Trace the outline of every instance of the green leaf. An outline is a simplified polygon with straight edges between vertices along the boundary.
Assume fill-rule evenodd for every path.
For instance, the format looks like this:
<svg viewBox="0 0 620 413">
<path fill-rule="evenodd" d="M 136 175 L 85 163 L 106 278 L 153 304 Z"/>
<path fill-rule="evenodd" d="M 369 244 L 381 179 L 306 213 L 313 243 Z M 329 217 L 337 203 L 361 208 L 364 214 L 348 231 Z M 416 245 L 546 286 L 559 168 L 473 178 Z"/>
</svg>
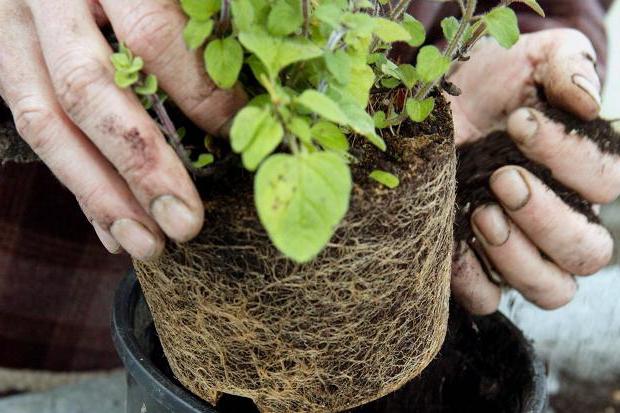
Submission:
<svg viewBox="0 0 620 413">
<path fill-rule="evenodd" d="M 385 112 L 381 111 L 378 111 L 373 114 L 373 120 L 376 128 L 382 129 L 388 126 L 389 125 L 387 121 Z"/>
<path fill-rule="evenodd" d="M 371 67 L 365 64 L 357 64 L 352 67 L 349 81 L 344 84 L 336 85 L 331 83 L 330 88 L 337 91 L 339 94 L 348 96 L 352 100 L 362 107 L 366 107 L 369 99 L 370 91 L 375 82 L 375 74 Z"/>
<path fill-rule="evenodd" d="M 434 108 L 435 103 L 435 99 L 431 97 L 421 100 L 416 100 L 412 98 L 408 99 L 406 103 L 406 109 L 407 113 L 411 119 L 415 122 L 423 122 L 432 112 Z"/>
<path fill-rule="evenodd" d="M 116 70 L 124 70 L 130 67 L 131 63 L 131 62 L 129 58 L 126 54 L 122 53 L 115 53 L 111 55 L 110 59 L 113 65 Z"/>
<path fill-rule="evenodd" d="M 179 139 L 179 140 L 183 140 L 187 133 L 186 129 L 185 127 L 181 127 L 177 129 L 176 132 Z"/>
<path fill-rule="evenodd" d="M 531 8 L 531 9 L 542 17 L 545 17 L 545 13 L 543 9 L 536 0 L 515 0 L 515 1 L 524 3 L 525 4 Z"/>
<path fill-rule="evenodd" d="M 394 189 L 399 186 L 400 182 L 398 177 L 388 172 L 380 170 L 373 170 L 369 176 L 369 177 L 387 187 L 391 189 Z"/>
<path fill-rule="evenodd" d="M 196 20 L 196 19 L 191 18 L 187 24 L 184 29 L 183 34 L 184 39 L 187 46 L 190 50 L 194 50 L 203 45 L 206 40 L 211 34 L 213 30 L 214 25 L 214 21 L 210 19 L 205 21 Z"/>
<path fill-rule="evenodd" d="M 150 73 L 145 79 L 143 85 L 135 87 L 134 90 L 138 95 L 142 95 L 146 96 L 155 94 L 158 89 L 158 82 L 156 76 Z"/>
<path fill-rule="evenodd" d="M 247 106 L 236 115 L 230 132 L 231 145 L 234 151 L 242 154 L 242 161 L 245 168 L 251 171 L 255 170 L 264 158 L 273 152 L 282 140 L 284 133 L 283 127 L 271 113 L 268 108 L 261 109 Z"/>
<path fill-rule="evenodd" d="M 374 122 L 373 118 L 361 107 L 353 103 L 341 105 L 348 118 L 348 122 L 347 125 L 353 129 L 353 131 L 365 137 L 370 142 L 384 152 L 386 149 L 386 145 L 384 141 L 380 136 L 376 134 Z"/>
<path fill-rule="evenodd" d="M 268 158 L 261 166 L 255 177 L 254 186 L 256 207 L 261 222 L 273 243 L 282 253 L 296 262 L 303 263 L 310 261 L 322 250 L 332 236 L 338 224 L 345 215 L 348 208 L 352 182 L 349 167 L 340 155 L 330 152 L 316 152 L 302 155 L 275 154 Z"/>
<path fill-rule="evenodd" d="M 441 25 L 444 37 L 448 42 L 452 41 L 452 40 L 457 32 L 459 27 L 459 21 L 455 17 L 452 16 L 445 18 L 441 21 Z"/>
<path fill-rule="evenodd" d="M 313 14 L 318 20 L 328 25 L 333 29 L 340 27 L 340 20 L 343 14 L 343 12 L 339 7 L 334 4 L 327 3 L 323 3 L 318 6 L 315 10 Z"/>
<path fill-rule="evenodd" d="M 343 125 L 348 125 L 349 120 L 344 112 L 342 111 L 337 103 L 327 96 L 315 90 L 310 89 L 303 92 L 301 95 L 296 98 L 296 102 L 311 111 L 330 121 Z"/>
<path fill-rule="evenodd" d="M 425 42 L 426 38 L 426 33 L 424 25 L 419 21 L 410 15 L 405 13 L 402 23 L 403 28 L 409 33 L 410 37 L 408 44 L 413 47 L 419 47 Z"/>
<path fill-rule="evenodd" d="M 337 125 L 326 121 L 320 121 L 311 127 L 311 131 L 312 137 L 324 148 L 339 151 L 348 151 L 349 147 L 349 142 L 344 134 Z"/>
<path fill-rule="evenodd" d="M 376 17 L 374 19 L 375 25 L 374 30 L 374 34 L 380 39 L 385 42 L 390 43 L 398 41 L 411 41 L 411 36 L 408 30 L 399 24 L 386 18 Z"/>
<path fill-rule="evenodd" d="M 501 6 L 493 9 L 483 16 L 484 21 L 490 34 L 495 38 L 502 47 L 506 48 L 510 48 L 518 41 L 520 32 L 519 31 L 517 16 L 513 10 L 505 6 Z"/>
<path fill-rule="evenodd" d="M 352 13 L 348 12 L 343 15 L 341 20 L 349 29 L 350 27 L 350 32 L 354 33 L 358 37 L 366 37 L 371 35 L 376 26 L 376 22 L 374 18 L 365 13 Z"/>
<path fill-rule="evenodd" d="M 243 50 L 241 46 L 233 36 L 222 39 L 216 39 L 208 43 L 204 56 L 207 72 L 216 85 L 221 88 L 231 88 L 237 81 L 243 62 Z"/>
<path fill-rule="evenodd" d="M 115 84 L 119 87 L 123 89 L 127 88 L 131 86 L 139 80 L 139 73 L 129 73 L 116 71 L 114 76 Z"/>
<path fill-rule="evenodd" d="M 418 54 L 416 69 L 419 76 L 424 82 L 429 83 L 434 81 L 446 73 L 450 67 L 451 62 L 449 58 L 445 57 L 435 46 L 426 46 L 421 48 Z"/>
<path fill-rule="evenodd" d="M 325 53 L 324 57 L 327 68 L 331 74 L 335 77 L 338 82 L 342 84 L 346 84 L 350 80 L 351 76 L 351 59 L 344 50 L 338 50 L 334 52 Z"/>
<path fill-rule="evenodd" d="M 401 83 L 400 79 L 396 79 L 396 78 L 391 77 L 389 78 L 385 78 L 381 79 L 381 85 L 386 88 L 391 89 L 392 89 L 400 85 Z"/>
<path fill-rule="evenodd" d="M 186 14 L 192 18 L 199 20 L 205 21 L 212 17 L 216 13 L 220 10 L 221 4 L 221 0 L 181 0 L 181 6 L 183 10 Z"/>
<path fill-rule="evenodd" d="M 270 33 L 277 36 L 285 36 L 291 34 L 301 27 L 304 20 L 301 8 L 301 1 L 297 0 L 276 0 L 272 8 L 268 18 L 267 28 Z"/>
<path fill-rule="evenodd" d="M 296 116 L 291 119 L 287 124 L 287 129 L 296 136 L 302 141 L 306 143 L 311 143 L 311 129 L 309 123 L 306 119 L 302 117 Z"/>
<path fill-rule="evenodd" d="M 253 106 L 247 106 L 237 113 L 233 121 L 230 133 L 231 146 L 234 152 L 239 153 L 243 151 L 250 145 L 262 123 L 269 115 L 269 110 L 266 108 L 261 108 Z"/>
<path fill-rule="evenodd" d="M 313 59 L 322 55 L 323 50 L 310 41 L 305 39 L 275 38 L 262 31 L 257 31 L 253 32 L 243 32 L 239 34 L 239 39 L 243 46 L 256 55 L 265 66 L 271 78 L 275 78 L 284 67 L 296 62 Z"/>
<path fill-rule="evenodd" d="M 232 20 L 233 24 L 238 31 L 248 31 L 252 30 L 252 26 L 255 18 L 255 14 L 253 4 L 251 0 L 231 0 L 231 6 Z"/>
<path fill-rule="evenodd" d="M 398 72 L 399 78 L 408 89 L 412 89 L 418 81 L 418 77 L 417 73 L 415 69 L 412 65 L 408 64 L 402 64 L 398 66 Z"/>
<path fill-rule="evenodd" d="M 193 166 L 196 168 L 202 168 L 213 163 L 214 162 L 214 158 L 213 154 L 208 153 L 210 154 L 200 154 L 197 160 L 193 162 Z"/>
</svg>

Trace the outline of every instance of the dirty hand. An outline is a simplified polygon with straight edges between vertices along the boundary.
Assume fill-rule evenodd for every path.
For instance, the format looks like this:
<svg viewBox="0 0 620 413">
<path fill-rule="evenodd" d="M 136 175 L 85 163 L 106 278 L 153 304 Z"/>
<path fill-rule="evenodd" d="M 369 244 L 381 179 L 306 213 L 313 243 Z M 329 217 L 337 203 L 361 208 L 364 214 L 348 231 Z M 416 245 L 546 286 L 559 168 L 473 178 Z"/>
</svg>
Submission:
<svg viewBox="0 0 620 413">
<path fill-rule="evenodd" d="M 177 241 L 185 241 L 198 234 L 203 222 L 203 207 L 199 196 L 182 164 L 132 92 L 120 90 L 113 82 L 113 68 L 109 60 L 112 51 L 98 27 L 109 19 L 118 38 L 145 61 L 145 70 L 156 75 L 162 87 L 194 123 L 211 133 L 218 134 L 245 99 L 242 90 L 224 91 L 217 89 L 205 74 L 200 53 L 188 51 L 181 35 L 186 20 L 176 0 L 90 0 L 0 0 L 0 94 L 12 111 L 19 133 L 76 198 L 106 248 L 112 252 L 125 250 L 136 258 L 147 259 L 157 256 L 163 250 L 164 234 Z"/>
<path fill-rule="evenodd" d="M 451 98 L 458 145 L 478 139 L 492 130 L 506 129 L 521 151 L 529 158 L 548 167 L 556 179 L 594 204 L 611 202 L 620 192 L 620 158 L 602 153 L 593 142 L 565 132 L 564 127 L 552 121 L 533 107 L 541 107 L 537 88 L 542 87 L 549 103 L 587 121 L 597 117 L 600 109 L 600 82 L 594 66 L 595 52 L 589 40 L 579 32 L 568 29 L 555 29 L 522 36 L 520 42 L 512 49 L 506 51 L 490 40 L 481 42 L 472 53 L 471 61 L 460 66 L 449 79 L 462 89 L 462 96 Z M 490 186 L 499 203 L 481 206 L 473 212 L 471 223 L 482 250 L 504 281 L 540 307 L 551 309 L 567 304 L 576 292 L 576 284 L 572 275 L 592 274 L 608 263 L 612 254 L 613 242 L 607 230 L 574 211 L 532 174 L 523 168 L 507 165 L 495 171 L 490 180 Z M 453 268 L 452 286 L 456 299 L 474 313 L 483 314 L 496 311 L 500 298 L 500 288 L 487 277 L 473 252 L 463 245 L 458 245 Z"/>
</svg>

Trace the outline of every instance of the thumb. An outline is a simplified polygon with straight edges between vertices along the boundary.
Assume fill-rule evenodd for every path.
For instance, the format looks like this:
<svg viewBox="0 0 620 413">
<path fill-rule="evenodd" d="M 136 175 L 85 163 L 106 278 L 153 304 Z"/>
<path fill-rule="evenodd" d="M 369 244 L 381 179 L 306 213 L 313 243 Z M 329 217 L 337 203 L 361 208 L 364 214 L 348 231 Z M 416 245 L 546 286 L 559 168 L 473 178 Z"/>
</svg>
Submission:
<svg viewBox="0 0 620 413">
<path fill-rule="evenodd" d="M 601 100 L 600 95 L 601 83 L 595 68 L 596 53 L 592 44 L 588 38 L 579 31 L 571 29 L 552 29 L 529 35 L 527 48 L 530 60 L 534 65 L 534 81 L 543 87 L 547 99 L 551 105 L 572 113 L 584 120 L 591 120 L 597 117 L 601 108 Z"/>
</svg>

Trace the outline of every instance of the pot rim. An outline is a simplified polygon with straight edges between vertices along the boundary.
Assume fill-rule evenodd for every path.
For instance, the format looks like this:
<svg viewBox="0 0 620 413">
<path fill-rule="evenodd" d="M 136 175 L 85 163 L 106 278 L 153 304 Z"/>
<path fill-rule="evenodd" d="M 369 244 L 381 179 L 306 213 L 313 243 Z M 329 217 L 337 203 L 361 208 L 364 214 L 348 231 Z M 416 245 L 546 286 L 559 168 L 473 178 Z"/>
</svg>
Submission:
<svg viewBox="0 0 620 413">
<path fill-rule="evenodd" d="M 161 372 L 144 352 L 138 343 L 135 333 L 134 324 L 130 317 L 133 313 L 140 294 L 140 287 L 133 269 L 123 279 L 117 289 L 114 300 L 114 305 L 112 313 L 112 336 L 114 344 L 126 370 L 147 393 L 157 402 L 176 413 L 219 413 L 209 405 L 172 381 Z"/>
</svg>

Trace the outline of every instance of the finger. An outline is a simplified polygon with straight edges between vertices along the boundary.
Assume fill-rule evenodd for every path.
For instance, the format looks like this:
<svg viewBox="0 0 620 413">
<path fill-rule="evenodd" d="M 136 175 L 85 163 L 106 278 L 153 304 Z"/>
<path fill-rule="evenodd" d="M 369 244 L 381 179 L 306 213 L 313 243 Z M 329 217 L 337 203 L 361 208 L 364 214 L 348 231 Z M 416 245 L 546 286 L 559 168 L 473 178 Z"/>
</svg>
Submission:
<svg viewBox="0 0 620 413">
<path fill-rule="evenodd" d="M 178 241 L 185 241 L 195 236 L 202 227 L 204 211 L 200 198 L 187 172 L 173 150 L 165 141 L 157 126 L 144 110 L 132 91 L 118 89 L 113 81 L 113 70 L 109 61 L 111 51 L 92 19 L 84 18 L 90 14 L 81 0 L 65 0 L 53 2 L 30 2 L 44 54 L 58 98 L 65 111 L 121 174 L 144 209 L 149 212 L 168 236 Z"/>
<path fill-rule="evenodd" d="M 529 300 L 542 308 L 549 309 L 557 308 L 570 302 L 576 291 L 576 283 L 570 274 L 543 258 L 536 247 L 531 243 L 518 227 L 507 218 L 501 208 L 496 204 L 490 204 L 478 208 L 472 215 L 471 223 L 476 237 L 481 243 L 486 254 L 506 282 L 519 291 Z"/>
<path fill-rule="evenodd" d="M 112 252 L 118 252 L 120 246 L 137 258 L 146 260 L 157 256 L 163 249 L 164 242 L 156 224 L 142 209 L 123 180 L 92 144 L 68 119 L 56 101 L 49 77 L 44 69 L 44 62 L 28 15 L 24 13 L 20 19 L 0 20 L 0 25 L 6 29 L 6 35 L 0 39 L 0 47 L 5 58 L 0 59 L 0 91 L 12 111 L 19 133 L 69 190 L 74 193 L 105 247 Z"/>
<path fill-rule="evenodd" d="M 539 32 L 526 37 L 528 56 L 534 67 L 534 80 L 544 87 L 546 97 L 552 106 L 564 109 L 586 120 L 596 119 L 601 108 L 601 100 L 600 96 L 601 84 L 595 68 L 596 53 L 592 44 L 588 38 L 579 31 L 572 29 L 553 29 Z"/>
<path fill-rule="evenodd" d="M 587 218 L 567 205 L 541 181 L 527 170 L 519 167 L 508 166 L 499 169 L 492 176 L 490 180 L 491 189 L 498 198 L 511 218 L 538 248 L 545 252 L 559 266 L 572 273 L 581 275 L 592 274 L 606 265 L 611 258 L 613 250 L 613 241 L 608 231 L 600 225 L 589 222 Z"/>
<path fill-rule="evenodd" d="M 620 195 L 620 157 L 602 152 L 597 145 L 591 140 L 573 133 L 567 133 L 563 125 L 553 121 L 542 113 L 532 108 L 521 108 L 511 114 L 508 120 L 508 131 L 525 156 L 548 167 L 552 171 L 554 178 L 579 193 L 585 198 L 595 203 L 609 203 Z"/>
<path fill-rule="evenodd" d="M 238 109 L 242 107 L 246 99 L 245 94 L 240 87 L 225 90 L 217 88 L 206 74 L 201 50 L 189 51 L 185 44 L 182 33 L 187 20 L 177 0 L 143 0 L 129 3 L 125 0 L 101 0 L 102 5 L 111 21 L 117 37 L 122 41 L 137 55 L 144 59 L 146 71 L 157 75 L 160 85 L 188 116 L 198 125 L 212 134 L 221 134 Z"/>
<path fill-rule="evenodd" d="M 497 310 L 501 297 L 501 289 L 497 285 L 490 281 L 475 255 L 467 246 L 461 245 L 453 260 L 451 280 L 451 289 L 455 299 L 467 310 L 472 314 L 483 315 L 491 314 Z"/>
</svg>

